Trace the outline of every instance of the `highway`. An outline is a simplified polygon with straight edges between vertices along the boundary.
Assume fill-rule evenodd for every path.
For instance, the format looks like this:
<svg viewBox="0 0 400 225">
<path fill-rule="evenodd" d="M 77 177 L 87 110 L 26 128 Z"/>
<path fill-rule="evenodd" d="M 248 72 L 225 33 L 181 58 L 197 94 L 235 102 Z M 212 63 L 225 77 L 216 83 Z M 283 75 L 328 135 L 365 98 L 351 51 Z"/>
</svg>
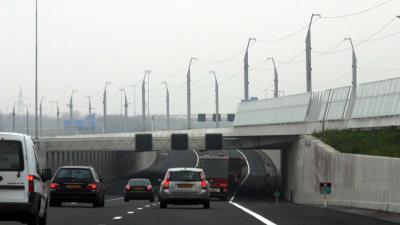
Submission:
<svg viewBox="0 0 400 225">
<path fill-rule="evenodd" d="M 110 182 L 107 187 L 107 199 L 105 208 L 93 208 L 88 204 L 65 204 L 61 207 L 50 207 L 48 213 L 48 225 L 108 225 L 112 224 L 141 225 L 210 225 L 215 224 L 238 225 L 257 225 L 268 224 L 291 225 L 297 224 L 305 225 L 322 224 L 335 225 L 339 224 L 344 225 L 356 224 L 371 225 L 386 225 L 393 224 L 376 219 L 349 214 L 316 207 L 305 206 L 284 202 L 277 204 L 273 203 L 268 192 L 268 179 L 266 179 L 266 171 L 259 154 L 255 151 L 235 151 L 228 154 L 234 157 L 244 157 L 248 160 L 249 171 L 248 176 L 245 177 L 232 202 L 212 201 L 210 209 L 203 209 L 201 205 L 197 206 L 187 205 L 182 206 L 168 205 L 168 209 L 160 209 L 157 201 L 153 203 L 146 201 L 132 201 L 125 203 L 122 198 L 123 189 L 128 178 Z M 158 178 L 163 176 L 165 170 L 170 167 L 195 167 L 198 158 L 193 151 L 172 151 L 168 154 L 160 154 L 154 164 L 145 170 L 134 175 L 134 177 L 150 177 L 155 184 Z M 2 222 L 1 224 L 19 224 Z"/>
</svg>

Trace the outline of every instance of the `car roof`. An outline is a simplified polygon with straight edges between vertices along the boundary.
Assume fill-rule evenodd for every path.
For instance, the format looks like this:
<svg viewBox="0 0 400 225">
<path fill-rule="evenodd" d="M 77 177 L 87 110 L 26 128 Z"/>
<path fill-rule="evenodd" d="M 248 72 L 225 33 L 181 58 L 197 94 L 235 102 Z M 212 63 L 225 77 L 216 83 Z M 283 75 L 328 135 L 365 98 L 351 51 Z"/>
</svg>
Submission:
<svg viewBox="0 0 400 225">
<path fill-rule="evenodd" d="M 171 168 L 168 170 L 173 172 L 182 171 L 190 171 L 196 172 L 200 172 L 204 171 L 200 168 L 191 168 L 181 167 L 179 168 Z"/>
<path fill-rule="evenodd" d="M 28 136 L 25 134 L 20 133 L 4 132 L 0 132 L 0 139 L 11 140 L 18 140 L 23 141 L 25 136 Z"/>
</svg>

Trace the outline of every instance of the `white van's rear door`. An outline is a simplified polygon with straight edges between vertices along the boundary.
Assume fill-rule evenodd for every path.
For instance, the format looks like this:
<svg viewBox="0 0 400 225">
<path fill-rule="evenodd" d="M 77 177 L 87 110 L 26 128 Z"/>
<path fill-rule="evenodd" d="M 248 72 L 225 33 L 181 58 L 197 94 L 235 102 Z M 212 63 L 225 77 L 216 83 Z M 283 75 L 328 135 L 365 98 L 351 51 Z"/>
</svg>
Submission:
<svg viewBox="0 0 400 225">
<path fill-rule="evenodd" d="M 0 139 L 0 203 L 24 203 L 28 202 L 28 165 L 24 162 L 26 162 L 26 158 L 24 152 L 24 146 L 21 140 L 12 140 Z"/>
</svg>

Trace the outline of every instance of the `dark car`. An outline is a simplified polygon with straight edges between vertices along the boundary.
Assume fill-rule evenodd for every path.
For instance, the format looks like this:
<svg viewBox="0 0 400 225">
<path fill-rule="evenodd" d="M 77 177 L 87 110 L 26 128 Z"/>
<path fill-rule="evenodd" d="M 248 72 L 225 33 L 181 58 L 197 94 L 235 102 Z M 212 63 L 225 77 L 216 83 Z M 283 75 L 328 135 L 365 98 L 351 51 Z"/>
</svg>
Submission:
<svg viewBox="0 0 400 225">
<path fill-rule="evenodd" d="M 154 202 L 153 188 L 149 179 L 130 179 L 127 184 L 125 188 L 124 201 L 127 202 L 130 200 L 140 200 L 147 199 L 151 202 Z"/>
<path fill-rule="evenodd" d="M 50 189 L 50 206 L 61 206 L 63 202 L 73 202 L 92 203 L 94 207 L 104 207 L 105 195 L 105 187 L 103 183 L 103 180 L 99 178 L 96 172 L 93 167 L 89 166 L 65 166 L 60 168 L 59 168 L 51 182 Z"/>
</svg>

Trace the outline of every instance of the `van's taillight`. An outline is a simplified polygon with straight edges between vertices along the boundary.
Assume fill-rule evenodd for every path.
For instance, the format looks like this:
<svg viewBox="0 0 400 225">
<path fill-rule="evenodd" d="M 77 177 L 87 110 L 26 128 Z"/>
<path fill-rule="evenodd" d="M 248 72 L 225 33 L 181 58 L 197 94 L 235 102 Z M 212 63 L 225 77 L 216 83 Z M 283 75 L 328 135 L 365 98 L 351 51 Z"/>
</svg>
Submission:
<svg viewBox="0 0 400 225">
<path fill-rule="evenodd" d="M 94 184 L 88 184 L 87 187 L 89 190 L 97 190 L 97 184 L 93 183 Z"/>
<path fill-rule="evenodd" d="M 28 175 L 28 181 L 29 193 L 33 193 L 34 191 L 34 176 L 32 175 Z"/>
<path fill-rule="evenodd" d="M 54 190 L 58 188 L 59 186 L 59 184 L 55 183 L 51 183 L 50 185 L 50 189 Z"/>
<path fill-rule="evenodd" d="M 147 190 L 148 192 L 152 191 L 152 186 L 150 185 L 147 186 Z"/>
<path fill-rule="evenodd" d="M 169 189 L 170 181 L 168 180 L 166 180 L 164 181 L 162 187 L 163 185 L 163 189 Z"/>
<path fill-rule="evenodd" d="M 202 189 L 206 189 L 207 187 L 207 182 L 203 180 L 202 182 L 201 180 L 201 187 Z"/>
</svg>

